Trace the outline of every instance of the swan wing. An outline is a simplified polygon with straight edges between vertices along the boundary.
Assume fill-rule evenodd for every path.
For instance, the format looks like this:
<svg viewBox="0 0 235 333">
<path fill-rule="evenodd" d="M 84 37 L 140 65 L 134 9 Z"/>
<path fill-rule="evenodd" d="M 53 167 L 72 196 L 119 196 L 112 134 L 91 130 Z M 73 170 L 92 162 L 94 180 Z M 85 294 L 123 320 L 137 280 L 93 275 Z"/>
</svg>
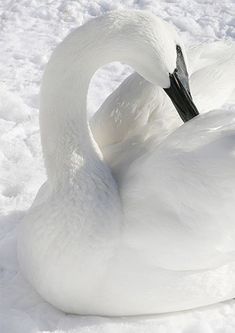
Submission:
<svg viewBox="0 0 235 333">
<path fill-rule="evenodd" d="M 233 103 L 234 100 L 235 84 L 234 78 L 235 74 L 235 43 L 218 42 L 218 43 L 207 44 L 198 48 L 196 55 L 201 54 L 197 61 L 197 70 L 195 67 L 190 79 L 191 90 L 194 101 L 201 113 L 219 108 L 226 103 Z"/>
<path fill-rule="evenodd" d="M 224 61 L 229 58 L 234 53 L 235 45 L 233 41 L 215 41 L 217 42 L 205 43 L 201 43 L 201 44 L 189 47 L 187 51 L 188 64 L 189 66 L 188 70 L 190 75 L 202 68 L 218 63 L 220 61 Z"/>
<path fill-rule="evenodd" d="M 155 91 L 155 87 L 150 83 L 145 80 L 137 73 L 133 73 L 123 81 L 121 85 L 113 92 L 108 97 L 92 118 L 90 124 L 92 132 L 96 140 L 100 147 L 117 143 L 121 141 L 128 136 L 128 132 L 132 128 L 138 127 L 147 122 L 149 110 L 146 105 L 154 97 Z M 142 112 L 142 108 L 146 108 L 146 112 Z"/>
<path fill-rule="evenodd" d="M 204 270 L 213 268 L 223 264 L 234 258 L 235 252 L 235 168 L 235 107 L 229 111 L 220 110 L 207 113 L 183 125 L 170 135 L 160 146 L 145 154 L 134 162 L 123 176 L 120 188 L 126 218 L 125 233 L 125 241 L 128 247 L 134 250 L 150 265 L 172 270 Z"/>
</svg>

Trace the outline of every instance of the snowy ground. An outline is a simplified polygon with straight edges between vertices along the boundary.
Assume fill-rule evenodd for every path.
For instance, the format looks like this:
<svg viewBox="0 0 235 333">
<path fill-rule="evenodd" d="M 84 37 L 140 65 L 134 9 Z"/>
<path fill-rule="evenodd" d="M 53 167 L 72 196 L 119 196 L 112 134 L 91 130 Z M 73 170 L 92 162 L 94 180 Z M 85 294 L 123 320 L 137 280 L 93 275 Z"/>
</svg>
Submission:
<svg viewBox="0 0 235 333">
<path fill-rule="evenodd" d="M 52 50 L 70 31 L 90 18 L 111 10 L 121 8 L 131 8 L 148 9 L 176 25 L 186 44 L 197 44 L 201 42 L 225 39 L 235 39 L 235 0 L 129 0 L 123 1 L 106 0 L 0 0 L 0 7 L 0 333 L 73 332 L 137 333 L 142 332 L 171 333 L 235 333 L 235 300 L 207 308 L 175 314 L 136 318 L 112 318 L 73 316 L 65 315 L 42 300 L 27 284 L 18 272 L 15 247 L 16 229 L 19 222 L 24 215 L 45 177 L 43 167 L 39 137 L 38 114 L 38 97 L 40 80 L 45 65 Z M 90 113 L 94 112 L 107 95 L 130 73 L 130 69 L 122 65 L 116 63 L 108 66 L 97 73 L 90 88 L 89 105 Z"/>
</svg>

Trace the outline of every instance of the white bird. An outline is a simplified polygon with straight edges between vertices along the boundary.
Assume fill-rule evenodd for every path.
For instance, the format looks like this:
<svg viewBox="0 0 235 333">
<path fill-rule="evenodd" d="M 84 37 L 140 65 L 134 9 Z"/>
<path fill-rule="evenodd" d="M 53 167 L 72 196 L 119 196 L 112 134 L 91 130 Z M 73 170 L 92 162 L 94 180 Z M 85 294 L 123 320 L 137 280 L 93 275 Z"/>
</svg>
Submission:
<svg viewBox="0 0 235 333">
<path fill-rule="evenodd" d="M 154 85 L 146 80 L 137 73 L 133 73 L 107 98 L 92 118 L 90 122 L 92 133 L 101 150 L 105 160 L 111 169 L 114 176 L 118 180 L 124 169 L 144 151 L 146 146 L 146 141 L 153 140 L 156 147 L 161 142 L 172 132 L 182 124 L 182 121 L 175 111 L 173 105 L 161 87 Z M 235 45 L 233 42 L 225 41 L 216 42 L 199 45 L 189 48 L 187 54 L 190 73 L 190 86 L 193 99 L 201 113 L 220 108 L 226 103 L 234 102 L 235 90 Z"/>
<path fill-rule="evenodd" d="M 120 60 L 130 65 L 147 80 L 163 88 L 171 98 L 182 118 L 186 121 L 198 114 L 189 94 L 183 46 L 178 36 L 168 24 L 152 14 L 142 11 L 117 11 L 92 20 L 70 34 L 55 50 L 46 68 L 41 89 L 40 122 L 42 146 L 48 178 L 40 190 L 32 206 L 19 229 L 18 242 L 18 256 L 21 269 L 25 277 L 43 298 L 67 313 L 106 315 L 130 315 L 159 313 L 193 308 L 229 299 L 235 296 L 235 273 L 234 250 L 235 225 L 234 221 L 235 179 L 235 111 L 210 113 L 197 117 L 179 128 L 157 147 L 150 144 L 143 155 L 134 161 L 120 177 L 119 184 L 115 181 L 92 136 L 87 119 L 86 99 L 90 78 L 100 66 L 115 60 Z"/>
</svg>

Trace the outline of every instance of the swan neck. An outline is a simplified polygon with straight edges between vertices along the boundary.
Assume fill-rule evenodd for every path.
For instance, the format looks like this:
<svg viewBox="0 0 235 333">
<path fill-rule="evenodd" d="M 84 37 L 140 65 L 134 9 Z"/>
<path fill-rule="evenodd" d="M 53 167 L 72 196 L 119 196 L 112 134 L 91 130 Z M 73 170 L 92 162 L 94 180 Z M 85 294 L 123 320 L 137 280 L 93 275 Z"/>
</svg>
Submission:
<svg viewBox="0 0 235 333">
<path fill-rule="evenodd" d="M 69 175 L 86 163 L 86 165 L 95 165 L 94 161 L 100 160 L 101 154 L 92 136 L 89 126 L 87 116 L 87 94 L 90 80 L 96 70 L 105 64 L 114 61 L 123 61 L 132 65 L 134 57 L 137 52 L 130 47 L 127 53 L 129 42 L 121 29 L 116 29 L 115 22 L 110 22 L 110 18 L 106 19 L 102 18 L 101 20 L 94 20 L 89 22 L 72 33 L 60 44 L 54 52 L 48 64 L 44 74 L 41 90 L 40 121 L 41 137 L 44 156 L 48 177 L 59 179 L 65 174 Z"/>
</svg>

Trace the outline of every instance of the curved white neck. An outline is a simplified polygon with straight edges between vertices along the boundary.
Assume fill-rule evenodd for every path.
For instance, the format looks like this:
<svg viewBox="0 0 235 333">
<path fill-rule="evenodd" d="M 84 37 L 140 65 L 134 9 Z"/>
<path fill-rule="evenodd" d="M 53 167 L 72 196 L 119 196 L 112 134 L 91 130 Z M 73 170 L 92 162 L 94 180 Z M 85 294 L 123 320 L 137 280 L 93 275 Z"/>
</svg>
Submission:
<svg viewBox="0 0 235 333">
<path fill-rule="evenodd" d="M 41 137 L 44 157 L 49 180 L 54 179 L 58 180 L 66 176 L 70 177 L 75 171 L 86 163 L 86 168 L 93 165 L 100 160 L 100 153 L 94 141 L 88 125 L 86 104 L 87 93 L 90 80 L 95 71 L 100 67 L 109 62 L 116 61 L 123 61 L 135 66 L 135 58 L 138 58 L 139 52 L 136 42 L 132 43 L 132 36 L 127 36 L 125 25 L 126 16 L 121 16 L 109 15 L 89 22 L 68 36 L 57 48 L 53 54 L 44 74 L 41 92 L 40 119 Z"/>
</svg>

